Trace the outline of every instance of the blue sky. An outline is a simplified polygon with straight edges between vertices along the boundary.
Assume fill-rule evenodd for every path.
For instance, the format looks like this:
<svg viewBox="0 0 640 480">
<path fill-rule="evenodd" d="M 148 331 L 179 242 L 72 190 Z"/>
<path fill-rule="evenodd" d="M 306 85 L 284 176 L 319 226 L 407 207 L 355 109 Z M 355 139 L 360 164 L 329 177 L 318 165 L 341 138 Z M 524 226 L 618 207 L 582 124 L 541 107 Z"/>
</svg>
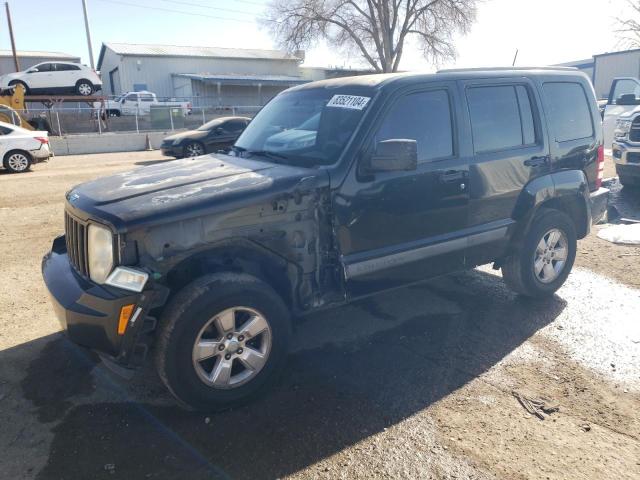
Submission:
<svg viewBox="0 0 640 480">
<path fill-rule="evenodd" d="M 469 35 L 458 40 L 459 59 L 442 66 L 497 66 L 510 64 L 516 47 L 520 50 L 518 60 L 519 65 L 544 65 L 587 58 L 594 54 L 618 49 L 614 17 L 628 15 L 624 0 L 484 0 L 479 9 L 478 20 Z M 255 20 L 269 0 L 88 0 L 96 62 L 101 42 L 148 43 L 253 48 L 274 48 L 274 44 L 266 31 L 260 29 Z M 89 63 L 83 21 L 81 0 L 9 0 L 18 50 L 60 51 L 80 55 L 84 63 Z M 307 52 L 307 64 L 317 66 L 359 66 L 359 61 L 319 45 Z M 433 66 L 421 58 L 417 49 L 409 45 L 400 68 L 408 70 L 433 70 Z M 0 14 L 0 48 L 9 50 L 10 44 L 3 7 Z"/>
</svg>

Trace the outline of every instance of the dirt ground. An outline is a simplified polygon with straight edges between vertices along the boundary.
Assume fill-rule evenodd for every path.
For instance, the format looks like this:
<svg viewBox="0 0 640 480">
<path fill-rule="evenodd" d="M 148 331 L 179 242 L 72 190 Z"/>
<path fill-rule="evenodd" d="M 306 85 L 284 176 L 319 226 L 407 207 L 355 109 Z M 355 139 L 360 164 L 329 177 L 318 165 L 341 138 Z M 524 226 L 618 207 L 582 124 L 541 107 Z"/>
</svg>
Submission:
<svg viewBox="0 0 640 480">
<path fill-rule="evenodd" d="M 63 194 L 75 183 L 164 160 L 157 152 L 59 157 L 23 175 L 0 174 L 0 407 L 0 479 L 272 478 L 595 479 L 640 479 L 640 284 L 640 248 L 617 246 L 596 238 L 597 226 L 580 245 L 575 270 L 556 297 L 535 303 L 508 292 L 497 272 L 483 268 L 385 294 L 336 310 L 316 314 L 297 328 L 292 354 L 282 380 L 267 397 L 243 408 L 210 416 L 178 409 L 149 365 L 129 382 L 114 376 L 61 335 L 40 276 L 40 261 L 55 235 L 62 233 Z M 640 218 L 640 194 L 612 185 L 612 200 L 623 216 Z M 526 412 L 513 392 L 557 408 L 540 419 Z"/>
</svg>

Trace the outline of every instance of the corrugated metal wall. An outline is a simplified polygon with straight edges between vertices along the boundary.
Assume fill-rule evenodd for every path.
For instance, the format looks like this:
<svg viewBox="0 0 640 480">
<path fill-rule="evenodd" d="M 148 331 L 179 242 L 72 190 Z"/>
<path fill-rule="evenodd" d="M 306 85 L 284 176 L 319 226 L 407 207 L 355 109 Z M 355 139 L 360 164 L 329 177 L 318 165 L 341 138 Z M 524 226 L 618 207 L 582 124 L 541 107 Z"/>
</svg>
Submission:
<svg viewBox="0 0 640 480">
<path fill-rule="evenodd" d="M 220 90 L 220 95 L 218 98 L 218 88 L 216 83 L 193 80 L 192 85 L 193 96 L 199 98 L 194 98 L 193 106 L 260 106 L 264 104 L 280 92 L 289 87 L 284 86 L 280 87 L 268 86 L 263 85 L 259 92 L 258 86 L 249 86 L 221 85 Z"/>
<path fill-rule="evenodd" d="M 175 85 L 172 73 L 193 73 L 269 75 L 284 75 L 295 76 L 299 74 L 297 61 L 250 59 L 231 59 L 192 57 L 183 57 L 119 56 L 107 47 L 101 66 L 101 72 L 104 84 L 104 91 L 110 94 L 112 89 L 109 80 L 109 72 L 117 67 L 120 80 L 121 92 L 114 92 L 117 94 L 133 90 L 135 85 L 141 86 L 146 84 L 146 88 L 161 97 L 170 97 L 183 94 L 175 91 L 175 86 L 184 87 L 184 85 Z M 234 97 L 240 99 L 241 95 Z"/>
<path fill-rule="evenodd" d="M 617 77 L 629 77 L 640 78 L 640 50 L 633 50 L 631 51 L 623 52 L 612 54 L 598 55 L 594 56 L 594 87 L 598 98 L 607 98 L 613 79 Z"/>
</svg>

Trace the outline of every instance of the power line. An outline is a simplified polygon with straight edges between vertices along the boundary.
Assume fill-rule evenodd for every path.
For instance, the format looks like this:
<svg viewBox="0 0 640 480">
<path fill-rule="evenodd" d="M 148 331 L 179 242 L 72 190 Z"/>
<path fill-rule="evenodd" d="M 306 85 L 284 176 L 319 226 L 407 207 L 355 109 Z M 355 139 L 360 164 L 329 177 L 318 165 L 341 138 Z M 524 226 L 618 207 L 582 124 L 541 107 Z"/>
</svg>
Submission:
<svg viewBox="0 0 640 480">
<path fill-rule="evenodd" d="M 223 8 L 211 6 L 212 5 L 205 5 L 198 3 L 187 2 L 175 0 L 160 0 L 170 3 L 180 4 L 202 8 L 214 9 L 221 10 L 229 10 Z M 260 2 L 249 0 L 233 0 L 236 2 L 245 4 L 261 6 L 265 6 L 265 4 Z M 240 12 L 243 13 L 248 13 L 246 12 Z M 228 11 L 233 11 L 232 9 Z"/>
<path fill-rule="evenodd" d="M 243 23 L 247 23 L 254 24 L 254 21 L 244 19 L 240 19 L 231 17 L 223 17 L 210 15 L 199 13 L 192 12 L 188 12 L 181 10 L 169 9 L 160 7 L 137 4 L 118 0 L 97 0 L 102 2 L 134 7 L 150 10 L 162 11 L 164 12 L 181 14 L 199 17 L 204 17 L 218 20 L 233 21 Z"/>
<path fill-rule="evenodd" d="M 255 15 L 255 12 L 249 12 L 238 10 L 216 7 L 194 3 L 176 0 L 159 0 L 161 1 L 169 3 L 188 6 L 192 6 L 200 8 L 205 8 L 215 10 L 223 11 L 233 13 L 237 13 L 247 15 Z"/>
</svg>

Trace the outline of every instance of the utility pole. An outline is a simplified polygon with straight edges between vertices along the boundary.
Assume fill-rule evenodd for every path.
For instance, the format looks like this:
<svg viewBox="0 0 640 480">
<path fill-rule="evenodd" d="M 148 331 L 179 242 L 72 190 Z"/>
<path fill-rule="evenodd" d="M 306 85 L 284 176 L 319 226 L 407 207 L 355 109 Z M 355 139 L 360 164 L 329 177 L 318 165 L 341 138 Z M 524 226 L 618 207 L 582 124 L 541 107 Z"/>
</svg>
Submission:
<svg viewBox="0 0 640 480">
<path fill-rule="evenodd" d="M 20 68 L 19 61 L 17 55 L 15 41 L 13 31 L 11 18 L 10 14 L 9 3 L 5 2 L 7 20 L 8 22 L 8 28 L 11 42 L 14 61 L 16 72 L 20 72 Z"/>
<path fill-rule="evenodd" d="M 87 8 L 86 0 L 82 0 L 83 9 L 85 26 L 87 39 L 89 54 L 91 68 L 95 70 L 95 66 L 94 61 L 90 31 L 88 15 Z"/>
</svg>

